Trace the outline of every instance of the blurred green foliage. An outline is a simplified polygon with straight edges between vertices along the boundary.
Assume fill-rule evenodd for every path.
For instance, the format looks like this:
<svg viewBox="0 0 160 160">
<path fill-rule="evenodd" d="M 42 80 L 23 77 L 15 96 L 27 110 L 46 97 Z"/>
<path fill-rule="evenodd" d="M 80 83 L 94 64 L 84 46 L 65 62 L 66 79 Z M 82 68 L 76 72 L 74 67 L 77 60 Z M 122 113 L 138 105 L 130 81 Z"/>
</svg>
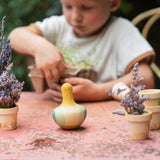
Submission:
<svg viewBox="0 0 160 160">
<path fill-rule="evenodd" d="M 7 20 L 6 24 L 7 24 L 6 30 L 8 34 L 14 27 L 22 26 L 27 25 L 38 20 L 42 20 L 44 18 L 53 14 L 61 14 L 61 9 L 60 2 L 57 0 L 43 0 L 45 1 L 39 0 L 33 0 L 35 1 L 27 0 L 0 0 L 0 15 L 3 15 L 1 16 L 2 18 L 5 14 L 7 16 Z"/>
<path fill-rule="evenodd" d="M 8 16 L 6 17 L 5 30 L 5 36 L 8 37 L 8 35 L 12 29 L 16 27 L 23 26 L 27 25 L 38 20 L 41 20 L 48 16 L 55 15 L 60 15 L 62 14 L 61 5 L 59 0 L 0 0 L 0 18 L 1 20 L 3 16 Z M 122 16 L 131 20 L 134 17 L 140 13 L 146 10 L 160 6 L 160 0 L 154 0 L 150 1 L 142 0 L 141 1 L 137 0 L 122 0 L 121 6 L 120 7 L 118 11 L 114 13 L 115 15 Z M 30 79 L 28 76 L 28 70 L 23 55 L 13 52 L 13 59 L 14 67 L 13 71 L 17 78 L 18 79 L 22 81 L 24 80 L 25 81 L 24 90 L 28 90 L 26 91 L 32 90 L 32 87 Z"/>
<path fill-rule="evenodd" d="M 60 2 L 59 0 L 43 0 L 45 1 L 39 0 L 0 0 L 0 18 L 1 20 L 3 16 L 6 16 L 5 31 L 5 38 L 7 38 L 12 29 L 16 27 L 23 26 L 27 25 L 38 20 L 41 20 L 48 16 L 54 15 L 58 15 L 62 14 Z M 25 81 L 24 89 L 22 90 L 28 90 L 26 91 L 32 90 L 31 80 L 28 76 L 28 71 L 25 60 L 23 56 L 23 55 L 13 52 L 13 62 L 14 64 L 13 71 L 19 81 Z"/>
</svg>

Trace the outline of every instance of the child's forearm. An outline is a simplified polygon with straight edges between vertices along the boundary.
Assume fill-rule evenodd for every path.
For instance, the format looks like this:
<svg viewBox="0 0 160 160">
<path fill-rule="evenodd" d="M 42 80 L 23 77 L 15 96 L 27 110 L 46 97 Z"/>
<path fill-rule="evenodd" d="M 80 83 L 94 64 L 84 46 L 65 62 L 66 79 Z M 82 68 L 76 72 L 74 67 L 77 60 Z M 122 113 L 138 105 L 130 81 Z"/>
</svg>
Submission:
<svg viewBox="0 0 160 160">
<path fill-rule="evenodd" d="M 102 84 L 99 84 L 98 91 L 99 91 L 97 95 L 99 96 L 99 99 L 103 100 L 107 99 L 111 99 L 112 97 L 107 94 L 106 91 L 107 90 L 111 89 L 115 84 L 119 82 L 123 82 L 128 86 L 130 87 L 131 79 L 132 75 L 132 71 L 129 72 L 129 73 L 116 80 L 107 82 Z M 153 74 L 148 64 L 146 63 L 140 63 L 139 66 L 140 76 L 144 78 L 143 82 L 143 85 L 147 86 L 144 88 L 147 89 L 154 88 L 154 81 Z"/>
<path fill-rule="evenodd" d="M 8 39 L 10 39 L 10 43 L 11 45 L 14 49 L 15 50 L 20 53 L 29 54 L 34 56 L 34 53 L 36 53 L 36 51 L 41 45 L 42 44 L 46 41 L 42 36 L 38 35 L 34 29 L 29 26 L 30 27 L 20 27 L 13 30 L 9 35 Z"/>
</svg>

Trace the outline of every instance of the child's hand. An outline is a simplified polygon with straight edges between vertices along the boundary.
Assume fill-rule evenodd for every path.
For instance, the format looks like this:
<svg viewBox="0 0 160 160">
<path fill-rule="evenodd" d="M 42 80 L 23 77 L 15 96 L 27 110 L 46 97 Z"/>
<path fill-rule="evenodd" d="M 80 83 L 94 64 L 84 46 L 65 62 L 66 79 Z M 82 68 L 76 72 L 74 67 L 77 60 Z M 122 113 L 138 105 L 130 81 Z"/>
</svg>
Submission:
<svg viewBox="0 0 160 160">
<path fill-rule="evenodd" d="M 90 80 L 82 78 L 72 77 L 71 78 L 67 78 L 62 82 L 66 82 L 71 84 L 73 89 L 73 96 L 75 101 L 93 101 L 102 100 L 102 99 L 101 95 L 105 94 L 105 90 L 103 94 L 102 92 L 99 85 L 95 83 Z M 51 87 L 55 89 L 49 89 L 46 91 L 51 97 L 54 101 L 59 103 L 62 102 L 62 96 L 61 89 L 61 85 L 57 84 L 58 83 L 53 83 Z"/>
<path fill-rule="evenodd" d="M 64 61 L 60 51 L 53 45 L 49 43 L 42 44 L 41 47 L 39 47 L 34 55 L 35 55 L 35 60 L 37 67 L 39 70 L 42 76 L 50 80 L 54 79 L 57 80 L 61 77 L 63 77 L 65 73 L 65 68 L 67 68 L 67 66 Z"/>
<path fill-rule="evenodd" d="M 88 79 L 81 78 L 71 77 L 73 78 L 68 78 L 64 80 L 66 82 L 72 84 L 73 88 L 73 94 L 74 100 L 83 101 L 93 101 L 100 100 L 99 94 L 97 93 L 101 92 L 100 89 L 99 85 L 95 83 Z"/>
<path fill-rule="evenodd" d="M 48 93 L 54 101 L 59 103 L 62 102 L 62 96 L 61 89 L 61 85 L 58 84 L 58 83 L 54 83 L 53 82 L 52 87 L 53 88 L 55 89 L 51 89 L 46 90 L 46 93 Z"/>
</svg>

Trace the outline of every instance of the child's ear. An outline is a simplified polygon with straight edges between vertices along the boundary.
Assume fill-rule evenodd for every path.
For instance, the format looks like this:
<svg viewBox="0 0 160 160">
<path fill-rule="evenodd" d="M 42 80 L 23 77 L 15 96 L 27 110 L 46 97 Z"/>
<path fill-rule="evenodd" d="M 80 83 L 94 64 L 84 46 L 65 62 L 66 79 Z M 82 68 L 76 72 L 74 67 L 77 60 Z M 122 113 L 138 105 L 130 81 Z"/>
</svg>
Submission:
<svg viewBox="0 0 160 160">
<path fill-rule="evenodd" d="M 121 1 L 122 0 L 111 0 L 111 10 L 112 12 L 117 10 L 119 8 Z"/>
</svg>

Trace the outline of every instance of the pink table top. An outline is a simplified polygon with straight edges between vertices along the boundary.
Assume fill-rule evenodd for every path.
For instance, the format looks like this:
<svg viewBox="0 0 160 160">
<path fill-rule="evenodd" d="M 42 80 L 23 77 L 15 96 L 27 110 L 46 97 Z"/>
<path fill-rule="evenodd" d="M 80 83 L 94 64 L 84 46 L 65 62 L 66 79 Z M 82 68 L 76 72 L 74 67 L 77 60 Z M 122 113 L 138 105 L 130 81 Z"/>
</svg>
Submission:
<svg viewBox="0 0 160 160">
<path fill-rule="evenodd" d="M 111 114 L 117 109 L 123 109 L 119 102 L 115 101 L 109 101 L 89 103 L 80 103 L 87 108 L 87 115 L 86 119 L 80 128 L 75 130 L 64 130 L 58 127 L 53 120 L 52 116 L 52 112 L 55 107 L 59 106 L 59 104 L 55 103 L 44 94 L 40 94 L 32 92 L 23 92 L 21 96 L 19 103 L 18 101 L 19 108 L 17 129 L 10 131 L 4 131 L 0 129 L 0 160 L 54 160 L 52 159 L 59 160 L 63 159 L 70 160 L 123 160 L 121 159 L 132 160 L 134 159 L 139 160 L 151 160 L 149 159 L 160 160 L 160 130 L 150 131 L 148 140 L 142 141 L 133 141 L 129 136 L 127 127 L 127 123 L 124 115 Z"/>
</svg>

